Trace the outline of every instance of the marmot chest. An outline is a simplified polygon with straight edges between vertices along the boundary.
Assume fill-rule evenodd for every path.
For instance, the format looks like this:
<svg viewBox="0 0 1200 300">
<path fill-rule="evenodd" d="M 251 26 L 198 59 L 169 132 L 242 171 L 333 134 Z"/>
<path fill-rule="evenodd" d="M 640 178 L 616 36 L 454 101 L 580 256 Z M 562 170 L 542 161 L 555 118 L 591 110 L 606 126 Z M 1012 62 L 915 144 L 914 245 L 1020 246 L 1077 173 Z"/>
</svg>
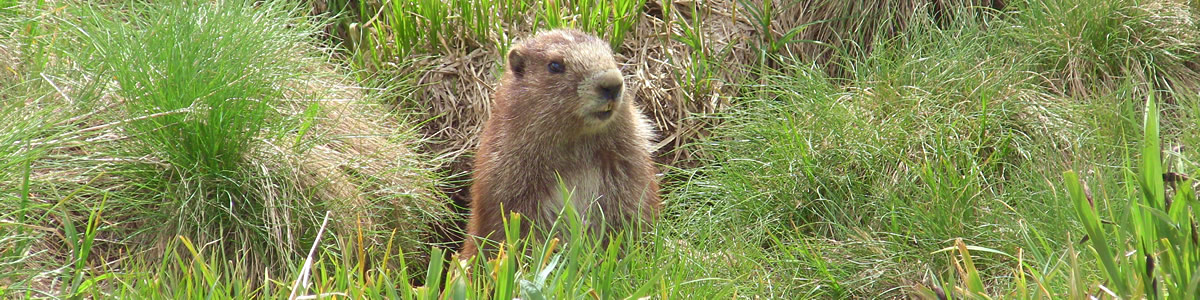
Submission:
<svg viewBox="0 0 1200 300">
<path fill-rule="evenodd" d="M 574 208 L 581 212 L 587 211 L 613 195 L 604 195 L 610 192 L 605 183 L 607 175 L 600 167 L 591 165 L 569 170 L 560 170 L 559 173 L 562 179 L 561 185 L 557 180 L 553 183 L 550 203 L 555 205 L 547 205 L 546 208 L 555 209 L 555 214 L 561 209 L 565 199 L 569 199 Z"/>
</svg>

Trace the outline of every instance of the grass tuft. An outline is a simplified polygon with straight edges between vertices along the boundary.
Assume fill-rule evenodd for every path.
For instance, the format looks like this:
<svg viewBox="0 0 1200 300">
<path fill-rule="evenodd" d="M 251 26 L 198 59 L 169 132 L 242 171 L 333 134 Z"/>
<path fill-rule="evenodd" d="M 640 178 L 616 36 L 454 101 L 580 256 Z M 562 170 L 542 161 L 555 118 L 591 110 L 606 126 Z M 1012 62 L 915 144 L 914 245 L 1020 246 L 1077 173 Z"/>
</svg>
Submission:
<svg viewBox="0 0 1200 300">
<path fill-rule="evenodd" d="M 129 139 L 120 142 L 117 152 L 133 159 L 117 173 L 141 189 L 137 197 L 155 199 L 133 209 L 152 215 L 149 225 L 165 236 L 183 235 L 204 243 L 224 239 L 236 241 L 228 250 L 242 253 L 256 265 L 275 265 L 293 253 L 299 239 L 315 221 L 304 213 L 314 206 L 300 198 L 281 194 L 289 190 L 288 171 L 278 168 L 269 152 L 262 151 L 285 125 L 277 110 L 302 70 L 298 67 L 308 54 L 296 49 L 307 43 L 316 26 L 304 17 L 296 4 L 237 2 L 193 3 L 185 0 L 158 4 L 132 3 L 118 8 L 95 5 L 80 7 L 82 17 L 73 30 L 84 47 L 71 55 L 74 59 L 94 62 L 88 72 L 104 86 L 110 81 L 116 97 L 112 99 L 93 98 L 89 101 L 110 101 L 121 108 L 112 123 L 122 128 Z"/>
<path fill-rule="evenodd" d="M 1084 96 L 1116 89 L 1126 77 L 1157 84 L 1172 83 L 1161 87 L 1167 90 L 1170 85 L 1196 89 L 1195 81 L 1200 75 L 1187 66 L 1196 63 L 1200 52 L 1196 47 L 1200 41 L 1200 28 L 1196 28 L 1197 12 L 1176 1 L 1141 1 L 1107 0 L 1069 1 L 1053 0 L 1049 1 L 1015 1 L 1011 4 L 1013 13 L 1000 32 L 1019 42 L 1023 46 L 1014 49 L 1035 57 L 1041 71 L 1047 74 L 1048 84 L 1058 92 L 1075 96 Z"/>
</svg>

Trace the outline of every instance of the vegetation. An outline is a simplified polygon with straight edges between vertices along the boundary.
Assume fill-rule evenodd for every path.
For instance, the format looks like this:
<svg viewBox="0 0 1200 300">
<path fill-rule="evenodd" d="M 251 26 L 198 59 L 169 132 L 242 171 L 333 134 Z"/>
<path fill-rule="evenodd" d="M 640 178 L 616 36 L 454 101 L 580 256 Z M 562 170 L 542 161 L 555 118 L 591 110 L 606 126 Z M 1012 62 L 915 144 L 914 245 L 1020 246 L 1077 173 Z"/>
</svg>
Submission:
<svg viewBox="0 0 1200 300">
<path fill-rule="evenodd" d="M 7 298 L 382 298 L 429 299 L 688 298 L 1084 298 L 1192 298 L 1198 290 L 1197 195 L 1200 149 L 1200 3 L 1168 0 L 922 1 L 701 1 L 291 1 L 0 1 L 0 294 Z M 503 55 L 513 40 L 553 27 L 576 27 L 610 40 L 638 102 L 660 129 L 658 160 L 663 174 L 663 212 L 654 227 L 589 237 L 570 207 L 553 226 L 560 234 L 547 242 L 508 236 L 497 253 L 464 258 L 456 252 L 465 172 Z"/>
</svg>

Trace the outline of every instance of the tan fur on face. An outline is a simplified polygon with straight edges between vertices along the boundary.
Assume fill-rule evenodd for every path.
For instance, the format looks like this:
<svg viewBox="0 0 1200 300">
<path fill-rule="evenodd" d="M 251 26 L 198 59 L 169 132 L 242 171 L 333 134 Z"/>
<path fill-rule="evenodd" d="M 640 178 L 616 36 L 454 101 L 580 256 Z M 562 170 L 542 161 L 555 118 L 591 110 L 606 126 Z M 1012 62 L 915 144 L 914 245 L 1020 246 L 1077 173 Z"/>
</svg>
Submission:
<svg viewBox="0 0 1200 300">
<path fill-rule="evenodd" d="M 580 211 L 585 223 L 597 235 L 602 227 L 615 231 L 634 223 L 652 220 L 657 211 L 659 202 L 654 167 L 650 158 L 651 126 L 624 90 L 624 82 L 606 42 L 577 30 L 555 30 L 541 33 L 515 46 L 508 54 L 508 65 L 495 95 L 492 114 L 485 125 L 477 155 L 471 191 L 471 215 L 463 254 L 468 256 L 477 252 L 479 238 L 504 239 L 502 217 L 508 217 L 509 212 L 518 212 L 527 220 L 544 227 L 552 224 L 563 206 L 564 195 L 559 191 L 558 175 L 571 195 L 572 205 Z M 552 62 L 561 63 L 563 73 L 553 73 Z"/>
</svg>

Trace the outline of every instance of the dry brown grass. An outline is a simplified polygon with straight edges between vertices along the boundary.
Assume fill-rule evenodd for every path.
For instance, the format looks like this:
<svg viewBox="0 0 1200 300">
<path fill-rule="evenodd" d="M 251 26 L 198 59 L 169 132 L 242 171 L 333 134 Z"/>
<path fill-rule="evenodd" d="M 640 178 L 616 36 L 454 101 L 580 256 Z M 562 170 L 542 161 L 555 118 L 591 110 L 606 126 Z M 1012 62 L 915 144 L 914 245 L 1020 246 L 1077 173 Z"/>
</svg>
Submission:
<svg viewBox="0 0 1200 300">
<path fill-rule="evenodd" d="M 661 163 L 672 165 L 684 164 L 695 158 L 695 150 L 683 146 L 705 136 L 713 121 L 699 116 L 720 112 L 738 95 L 739 85 L 750 76 L 750 68 L 757 61 L 751 49 L 755 33 L 743 14 L 739 14 L 734 7 L 738 4 L 733 0 L 698 3 L 678 2 L 669 11 L 676 12 L 672 15 L 644 13 L 622 49 L 621 59 L 637 101 L 651 118 L 659 131 L 658 156 Z M 685 27 L 695 27 L 702 34 L 703 48 L 695 49 L 673 38 L 682 34 Z M 711 72 L 698 81 L 680 80 L 691 76 L 687 71 L 696 69 L 694 64 L 713 63 Z M 667 11 L 651 2 L 649 11 Z"/>
<path fill-rule="evenodd" d="M 362 89 L 337 76 L 329 76 L 327 80 L 308 81 L 307 92 L 323 91 L 323 97 L 319 99 L 321 111 L 309 133 L 316 143 L 302 146 L 303 150 L 293 159 L 298 169 L 297 181 L 304 189 L 312 191 L 315 197 L 329 206 L 336 216 L 342 217 L 335 229 L 341 234 L 350 237 L 366 231 L 367 242 L 380 247 L 390 238 L 394 238 L 397 246 L 407 249 L 418 249 L 423 244 L 441 240 L 436 234 L 447 230 L 437 227 L 454 218 L 444 196 L 437 190 L 430 170 L 439 167 L 425 156 L 417 154 L 412 150 L 424 140 L 409 135 L 406 123 L 395 122 L 375 101 L 365 99 Z M 297 114 L 304 109 L 300 105 L 294 108 Z"/>
</svg>

